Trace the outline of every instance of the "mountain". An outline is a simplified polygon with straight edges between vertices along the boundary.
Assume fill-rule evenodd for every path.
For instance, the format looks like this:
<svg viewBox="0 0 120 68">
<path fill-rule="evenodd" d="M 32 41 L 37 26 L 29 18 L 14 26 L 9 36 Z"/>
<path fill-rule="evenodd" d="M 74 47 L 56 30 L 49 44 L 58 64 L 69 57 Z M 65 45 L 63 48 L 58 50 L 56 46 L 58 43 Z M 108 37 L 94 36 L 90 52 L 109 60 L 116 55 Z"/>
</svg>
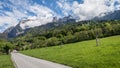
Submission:
<svg viewBox="0 0 120 68">
<path fill-rule="evenodd" d="M 118 11 L 104 13 L 100 14 L 99 17 L 96 17 L 92 20 L 120 20 L 120 10 L 116 10 Z"/>
<path fill-rule="evenodd" d="M 23 33 L 24 33 L 24 29 L 23 31 L 22 28 L 18 25 L 20 24 L 16 25 L 9 33 L 8 31 L 8 38 L 16 37 L 17 36 Z"/>
<path fill-rule="evenodd" d="M 5 34 L 6 34 L 8 38 L 12 38 L 25 33 L 28 29 L 25 25 L 25 29 L 23 29 L 20 25 L 30 20 L 22 20 L 15 26 L 13 26 L 7 29 L 2 33 Z"/>
<path fill-rule="evenodd" d="M 38 23 L 42 22 L 36 19 L 25 19 L 20 21 L 16 26 L 12 27 L 11 27 L 7 29 L 2 33 L 5 33 L 6 34 L 8 38 L 13 38 L 20 35 L 24 35 L 26 32 L 32 28 L 36 28 L 37 26 L 38 30 L 42 30 L 40 31 L 45 30 L 59 26 L 61 26 L 68 23 L 75 22 L 75 18 L 74 20 L 73 17 L 69 15 L 70 16 L 63 17 L 65 18 L 61 18 L 53 17 L 53 18 L 52 22 L 48 22 L 47 24 L 40 25 L 42 24 L 38 25 L 34 25 L 33 23 Z"/>
<path fill-rule="evenodd" d="M 15 27 L 13 26 L 10 27 L 3 32 L 4 33 L 8 33 Z"/>
<path fill-rule="evenodd" d="M 56 22 L 62 23 L 75 22 L 76 20 L 70 15 L 68 16 L 67 16 L 63 18 L 58 19 L 58 21 Z"/>
<path fill-rule="evenodd" d="M 76 19 L 75 19 L 70 15 L 62 18 L 53 17 L 53 20 L 51 22 L 47 22 L 47 24 L 46 24 L 42 22 L 38 19 L 25 19 L 20 21 L 15 27 L 11 27 L 4 31 L 3 33 L 7 35 L 8 38 L 13 38 L 20 35 L 23 35 L 30 30 L 34 31 L 38 33 L 42 33 L 40 32 L 43 31 L 57 27 L 67 24 L 76 22 Z M 111 12 L 103 13 L 93 19 L 94 20 L 120 20 L 120 10 L 116 10 L 118 11 Z"/>
</svg>

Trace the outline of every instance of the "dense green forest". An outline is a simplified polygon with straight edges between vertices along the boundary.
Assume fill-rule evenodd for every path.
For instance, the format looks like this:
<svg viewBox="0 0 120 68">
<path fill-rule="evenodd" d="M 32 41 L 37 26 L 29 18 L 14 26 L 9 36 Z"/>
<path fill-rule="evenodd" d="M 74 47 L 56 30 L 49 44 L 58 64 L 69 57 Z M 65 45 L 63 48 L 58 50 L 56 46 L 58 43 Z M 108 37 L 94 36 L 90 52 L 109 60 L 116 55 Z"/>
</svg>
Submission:
<svg viewBox="0 0 120 68">
<path fill-rule="evenodd" d="M 50 28 L 52 29 L 46 29 L 48 30 L 41 29 L 38 27 L 30 29 L 24 36 L 20 36 L 11 41 L 13 45 L 14 44 L 15 45 L 17 50 L 24 50 L 37 48 L 46 47 L 58 45 L 62 45 L 64 44 L 77 42 L 85 40 L 89 40 L 97 38 L 96 37 L 97 34 L 99 38 L 111 36 L 116 35 L 120 35 L 120 21 L 118 20 L 112 20 L 110 21 L 84 21 L 72 23 L 69 23 L 61 26 Z"/>
</svg>

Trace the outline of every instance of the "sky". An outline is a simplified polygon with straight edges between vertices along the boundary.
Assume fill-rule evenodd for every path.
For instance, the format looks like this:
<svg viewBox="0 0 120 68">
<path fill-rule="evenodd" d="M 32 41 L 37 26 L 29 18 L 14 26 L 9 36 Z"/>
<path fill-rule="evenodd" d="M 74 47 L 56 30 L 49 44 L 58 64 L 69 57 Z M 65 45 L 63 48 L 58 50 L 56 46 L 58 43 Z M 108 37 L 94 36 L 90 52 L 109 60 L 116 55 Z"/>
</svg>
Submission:
<svg viewBox="0 0 120 68">
<path fill-rule="evenodd" d="M 25 19 L 39 19 L 39 20 L 41 23 L 42 24 L 52 21 L 52 18 L 55 17 L 60 17 L 58 18 L 66 16 L 71 15 L 75 18 L 77 18 L 78 21 L 84 20 L 88 20 L 100 15 L 100 14 L 113 11 L 118 10 L 120 10 L 120 0 L 0 0 L 0 32 L 2 32 L 9 27 L 14 26 L 19 23 L 20 20 Z M 30 24 L 32 25 L 35 23 Z M 39 22 L 38 25 L 40 24 Z"/>
</svg>

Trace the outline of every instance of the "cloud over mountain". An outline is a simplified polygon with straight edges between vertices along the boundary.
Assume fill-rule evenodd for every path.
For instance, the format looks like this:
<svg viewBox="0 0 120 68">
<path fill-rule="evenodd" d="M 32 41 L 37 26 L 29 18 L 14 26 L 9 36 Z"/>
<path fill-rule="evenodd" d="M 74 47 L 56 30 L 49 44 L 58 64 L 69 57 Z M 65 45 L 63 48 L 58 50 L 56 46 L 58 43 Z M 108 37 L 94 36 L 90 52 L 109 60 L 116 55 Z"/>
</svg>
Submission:
<svg viewBox="0 0 120 68">
<path fill-rule="evenodd" d="M 1 29 L 0 31 L 1 33 L 3 25 L 5 25 L 5 23 L 8 23 L 8 26 L 4 26 L 4 28 L 3 29 L 8 28 L 10 26 L 16 26 L 14 25 L 18 24 L 19 20 L 23 18 L 30 18 L 34 17 L 39 18 L 40 22 L 42 23 L 46 23 L 52 20 L 52 18 L 56 13 L 52 10 L 50 9 L 46 6 L 41 5 L 36 3 L 31 2 L 33 1 L 25 0 L 7 0 L 9 1 L 5 0 L 4 2 L 1 2 L 0 7 L 4 7 L 2 8 L 0 8 L 0 25 Z M 34 25 L 35 23 L 30 23 Z M 39 23 L 37 24 L 36 22 L 37 25 L 41 24 Z"/>
<path fill-rule="evenodd" d="M 15 26 L 21 19 L 26 18 L 31 19 L 33 18 L 38 20 L 34 23 L 32 22 L 29 24 L 27 24 L 32 26 L 44 24 L 48 22 L 52 21 L 52 17 L 56 16 L 61 17 L 69 15 L 72 15 L 79 20 L 87 20 L 99 15 L 99 14 L 112 11 L 119 10 L 120 10 L 120 0 L 2 0 L 4 1 L 0 1 L 0 32 L 2 32 L 7 28 L 11 26 Z"/>
<path fill-rule="evenodd" d="M 99 15 L 99 14 L 112 11 L 119 10 L 120 8 L 120 0 L 84 0 L 82 1 L 84 2 L 80 3 L 77 1 L 73 1 L 71 4 L 69 1 L 65 0 L 59 0 L 57 3 L 62 10 L 65 15 L 68 15 L 70 13 L 71 15 L 71 13 L 75 16 L 79 18 L 79 20 L 85 20 L 94 18 L 94 17 Z"/>
</svg>

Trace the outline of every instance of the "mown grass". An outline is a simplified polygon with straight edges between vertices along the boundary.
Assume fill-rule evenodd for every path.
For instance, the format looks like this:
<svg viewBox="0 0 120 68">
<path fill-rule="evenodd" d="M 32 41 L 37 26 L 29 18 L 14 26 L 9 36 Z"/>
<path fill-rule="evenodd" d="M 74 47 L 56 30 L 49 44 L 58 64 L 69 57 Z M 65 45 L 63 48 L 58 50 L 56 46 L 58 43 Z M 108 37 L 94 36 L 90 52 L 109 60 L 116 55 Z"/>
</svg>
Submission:
<svg viewBox="0 0 120 68">
<path fill-rule="evenodd" d="M 80 42 L 68 44 L 63 45 L 63 47 L 62 48 L 58 46 L 43 48 L 30 50 L 24 51 L 21 53 L 35 57 L 40 58 L 51 61 L 63 64 L 68 65 L 74 68 L 120 68 L 120 35 L 116 36 L 114 36 L 100 39 L 100 44 L 101 45 L 97 46 L 96 47 L 95 40 L 92 40 Z"/>
<path fill-rule="evenodd" d="M 10 55 L 0 55 L 0 68 L 14 68 L 14 66 L 11 60 Z"/>
</svg>

